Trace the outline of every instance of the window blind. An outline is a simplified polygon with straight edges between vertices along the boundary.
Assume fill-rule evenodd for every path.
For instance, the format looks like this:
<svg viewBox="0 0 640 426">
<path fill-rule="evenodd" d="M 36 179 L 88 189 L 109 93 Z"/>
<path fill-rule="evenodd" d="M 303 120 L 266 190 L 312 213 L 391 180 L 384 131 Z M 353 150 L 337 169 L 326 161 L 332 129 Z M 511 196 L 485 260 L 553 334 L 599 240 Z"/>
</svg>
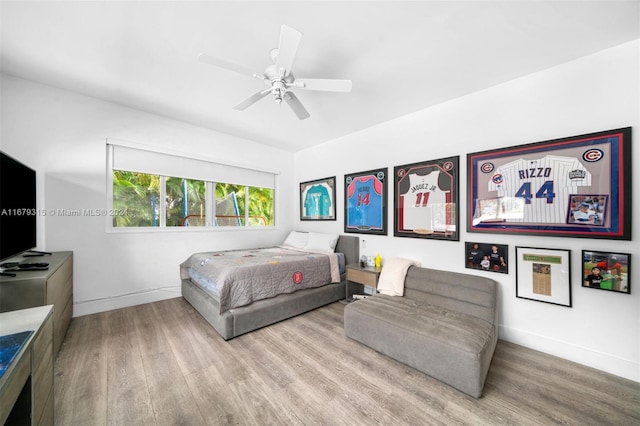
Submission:
<svg viewBox="0 0 640 426">
<path fill-rule="evenodd" d="M 192 179 L 274 189 L 276 173 L 257 170 L 246 167 L 218 163 L 213 161 L 194 158 L 190 157 L 185 154 L 172 154 L 137 148 L 108 142 L 107 147 L 111 152 L 113 169 L 157 175 Z"/>
</svg>

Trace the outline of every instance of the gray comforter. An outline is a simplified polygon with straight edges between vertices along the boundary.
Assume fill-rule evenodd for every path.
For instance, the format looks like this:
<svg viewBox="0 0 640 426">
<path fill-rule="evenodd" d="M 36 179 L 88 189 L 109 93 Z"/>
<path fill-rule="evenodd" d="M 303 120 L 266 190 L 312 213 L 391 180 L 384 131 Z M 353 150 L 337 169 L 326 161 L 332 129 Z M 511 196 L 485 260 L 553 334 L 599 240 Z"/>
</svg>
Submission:
<svg viewBox="0 0 640 426">
<path fill-rule="evenodd" d="M 279 246 L 269 248 L 226 251 L 193 254 L 180 265 L 181 278 L 191 280 L 206 290 L 218 300 L 221 313 L 233 308 L 247 305 L 255 301 L 303 289 L 318 287 L 334 282 L 340 282 L 340 277 L 336 253 L 320 253 L 296 250 L 286 247 Z"/>
</svg>

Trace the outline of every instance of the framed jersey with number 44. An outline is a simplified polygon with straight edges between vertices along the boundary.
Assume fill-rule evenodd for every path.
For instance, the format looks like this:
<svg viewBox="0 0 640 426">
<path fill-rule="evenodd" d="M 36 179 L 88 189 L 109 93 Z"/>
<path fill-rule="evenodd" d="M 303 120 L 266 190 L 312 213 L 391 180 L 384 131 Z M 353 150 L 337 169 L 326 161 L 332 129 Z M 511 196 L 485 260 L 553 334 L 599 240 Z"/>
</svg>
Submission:
<svg viewBox="0 0 640 426">
<path fill-rule="evenodd" d="M 627 240 L 631 240 L 631 127 L 467 154 L 468 170 L 467 231 L 474 232 L 523 234 L 547 236 L 582 237 Z"/>
</svg>

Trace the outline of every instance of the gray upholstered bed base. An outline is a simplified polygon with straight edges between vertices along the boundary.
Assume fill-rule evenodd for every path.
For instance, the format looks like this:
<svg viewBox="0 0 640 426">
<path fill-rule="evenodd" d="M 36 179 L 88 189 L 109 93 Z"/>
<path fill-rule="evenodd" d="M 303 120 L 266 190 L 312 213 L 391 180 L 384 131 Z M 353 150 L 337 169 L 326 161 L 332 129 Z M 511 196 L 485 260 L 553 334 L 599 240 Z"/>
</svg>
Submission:
<svg viewBox="0 0 640 426">
<path fill-rule="evenodd" d="M 220 314 L 218 302 L 188 279 L 182 280 L 182 295 L 213 327 L 226 340 L 292 317 L 342 299 L 345 297 L 345 278 L 342 282 L 296 292 L 254 302 L 249 305 L 232 309 Z M 335 252 L 341 252 L 345 254 L 347 264 L 359 262 L 359 237 L 340 235 Z"/>
</svg>

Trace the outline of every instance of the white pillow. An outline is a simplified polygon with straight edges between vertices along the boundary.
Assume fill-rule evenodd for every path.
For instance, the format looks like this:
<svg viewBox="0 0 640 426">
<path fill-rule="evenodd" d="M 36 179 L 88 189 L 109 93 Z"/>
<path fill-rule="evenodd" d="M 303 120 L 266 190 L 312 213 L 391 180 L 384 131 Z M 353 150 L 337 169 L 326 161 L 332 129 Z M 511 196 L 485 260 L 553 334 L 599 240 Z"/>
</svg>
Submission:
<svg viewBox="0 0 640 426">
<path fill-rule="evenodd" d="M 377 285 L 377 290 L 382 294 L 392 296 L 403 296 L 404 292 L 404 283 L 407 272 L 410 266 L 414 265 L 420 267 L 421 263 L 415 260 L 400 258 L 391 258 L 386 260 L 384 265 L 381 271 Z"/>
<path fill-rule="evenodd" d="M 310 250 L 323 251 L 334 252 L 338 239 L 338 234 L 332 234 L 320 233 L 308 232 L 308 240 L 306 245 L 303 249 Z"/>
<path fill-rule="evenodd" d="M 284 245 L 300 249 L 304 248 L 307 244 L 308 238 L 308 233 L 295 231 L 291 231 L 286 239 L 283 244 Z"/>
</svg>

